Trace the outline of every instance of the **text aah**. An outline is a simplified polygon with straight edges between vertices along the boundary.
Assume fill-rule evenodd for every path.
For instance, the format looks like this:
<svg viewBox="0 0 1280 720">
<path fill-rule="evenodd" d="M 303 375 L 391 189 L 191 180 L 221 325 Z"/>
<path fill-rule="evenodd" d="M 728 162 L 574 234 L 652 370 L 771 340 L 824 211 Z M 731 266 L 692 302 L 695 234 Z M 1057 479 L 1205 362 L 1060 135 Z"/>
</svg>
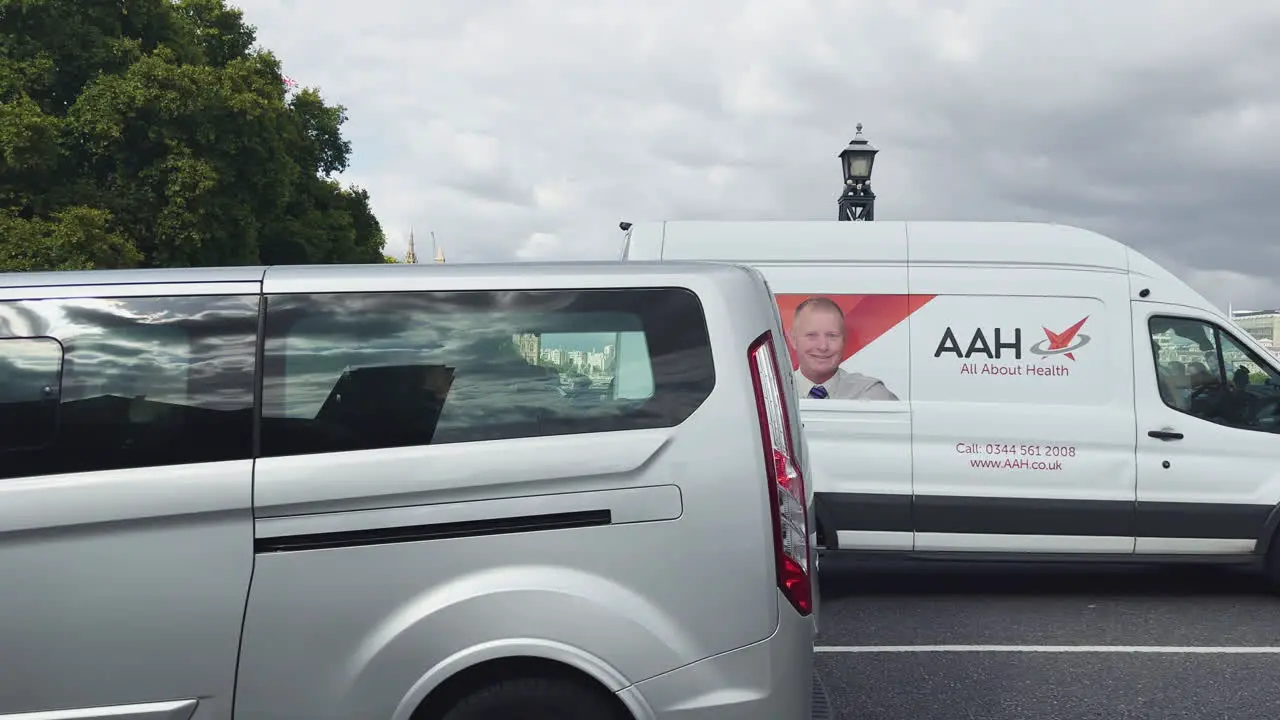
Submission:
<svg viewBox="0 0 1280 720">
<path fill-rule="evenodd" d="M 1062 377 L 1071 375 L 1070 367 L 1062 362 L 1045 362 L 1060 357 L 1072 362 L 1076 361 L 1075 352 L 1089 343 L 1090 337 L 1080 331 L 1088 319 L 1088 315 L 1058 333 L 1043 327 L 1045 339 L 1024 347 L 1022 327 L 1010 329 L 997 327 L 986 330 L 978 326 L 963 346 L 953 327 L 946 327 L 934 351 L 935 359 L 950 354 L 959 359 L 968 360 L 978 356 L 985 358 L 989 361 L 963 363 L 959 368 L 960 375 L 985 375 L 1005 377 Z M 1024 352 L 1039 358 L 1034 361 L 1024 361 Z"/>
<path fill-rule="evenodd" d="M 1016 360 L 1022 359 L 1022 328 L 1014 328 L 1012 340 L 1006 340 L 1001 328 L 995 328 L 993 334 L 993 342 L 989 341 L 982 328 L 977 328 L 973 334 L 966 349 L 962 350 L 953 329 L 948 325 L 934 353 L 935 358 L 941 357 L 944 353 L 950 353 L 959 358 L 968 359 L 974 355 L 979 354 L 991 359 L 1003 359 L 1003 351 L 1012 350 L 1012 358 Z"/>
</svg>

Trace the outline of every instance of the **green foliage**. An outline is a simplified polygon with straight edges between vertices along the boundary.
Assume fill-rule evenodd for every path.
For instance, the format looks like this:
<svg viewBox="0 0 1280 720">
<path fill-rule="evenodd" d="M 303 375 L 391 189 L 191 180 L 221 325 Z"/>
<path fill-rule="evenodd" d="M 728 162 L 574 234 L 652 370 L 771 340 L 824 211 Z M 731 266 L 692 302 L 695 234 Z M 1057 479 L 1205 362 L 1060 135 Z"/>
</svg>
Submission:
<svg viewBox="0 0 1280 720">
<path fill-rule="evenodd" d="M 270 52 L 255 48 L 255 31 L 223 0 L 0 0 L 0 270 L 306 263 L 383 262 L 384 235 L 363 188 L 344 188 L 331 176 L 346 169 L 352 147 L 340 134 L 347 115 L 343 107 L 327 105 L 315 89 L 287 93 L 278 62 Z"/>
</svg>

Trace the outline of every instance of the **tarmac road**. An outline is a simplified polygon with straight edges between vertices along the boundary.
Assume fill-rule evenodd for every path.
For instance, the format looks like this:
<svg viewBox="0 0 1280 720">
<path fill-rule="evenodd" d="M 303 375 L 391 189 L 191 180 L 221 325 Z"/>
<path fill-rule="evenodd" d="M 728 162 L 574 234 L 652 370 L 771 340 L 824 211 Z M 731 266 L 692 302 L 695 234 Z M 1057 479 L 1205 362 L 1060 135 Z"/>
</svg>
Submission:
<svg viewBox="0 0 1280 720">
<path fill-rule="evenodd" d="M 1269 720 L 1280 717 L 1280 594 L 1271 593 L 1259 577 L 1220 568 L 1180 568 L 948 564 L 855 564 L 830 556 L 823 559 L 819 668 L 838 717 L 844 720 L 1132 720 Z"/>
</svg>

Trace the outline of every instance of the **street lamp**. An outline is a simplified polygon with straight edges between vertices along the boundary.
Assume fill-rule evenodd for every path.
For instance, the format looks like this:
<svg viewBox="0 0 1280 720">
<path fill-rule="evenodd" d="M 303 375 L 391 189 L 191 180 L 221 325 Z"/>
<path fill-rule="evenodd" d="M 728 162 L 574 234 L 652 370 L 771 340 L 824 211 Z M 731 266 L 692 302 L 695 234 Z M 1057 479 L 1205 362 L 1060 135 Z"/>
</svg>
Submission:
<svg viewBox="0 0 1280 720">
<path fill-rule="evenodd" d="M 879 151 L 862 136 L 862 124 L 857 122 L 855 138 L 838 154 L 841 160 L 844 179 L 844 186 L 838 201 L 839 212 L 838 220 L 848 221 L 859 220 L 874 221 L 875 194 L 871 190 L 870 182 L 875 156 Z"/>
</svg>

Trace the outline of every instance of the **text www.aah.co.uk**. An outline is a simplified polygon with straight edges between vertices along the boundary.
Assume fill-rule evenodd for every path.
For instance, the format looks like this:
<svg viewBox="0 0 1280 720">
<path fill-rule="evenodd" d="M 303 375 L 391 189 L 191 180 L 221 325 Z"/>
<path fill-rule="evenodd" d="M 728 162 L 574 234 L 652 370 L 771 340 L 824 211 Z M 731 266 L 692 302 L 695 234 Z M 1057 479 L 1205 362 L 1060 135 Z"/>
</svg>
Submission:
<svg viewBox="0 0 1280 720">
<path fill-rule="evenodd" d="M 1062 469 L 1062 461 L 1047 462 L 1043 461 L 1033 461 L 1025 459 L 1010 459 L 1001 460 L 979 459 L 970 459 L 971 467 L 997 469 L 1029 470 L 1042 471 L 1056 471 Z"/>
</svg>

